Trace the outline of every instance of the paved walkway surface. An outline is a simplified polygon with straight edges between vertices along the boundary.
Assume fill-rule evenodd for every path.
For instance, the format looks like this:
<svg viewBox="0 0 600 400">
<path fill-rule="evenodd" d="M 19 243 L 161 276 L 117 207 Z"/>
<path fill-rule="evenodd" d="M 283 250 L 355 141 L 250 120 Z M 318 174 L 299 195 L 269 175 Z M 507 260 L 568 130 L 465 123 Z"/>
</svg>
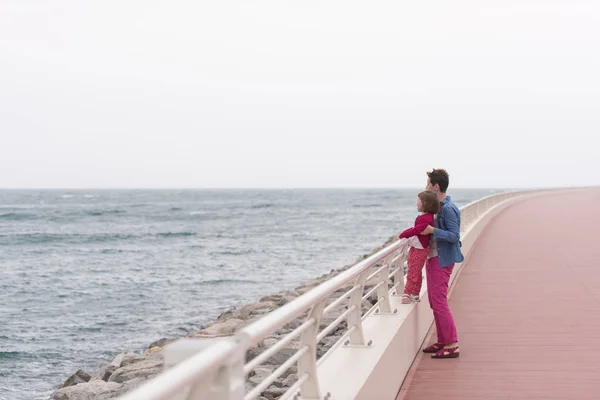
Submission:
<svg viewBox="0 0 600 400">
<path fill-rule="evenodd" d="M 458 278 L 450 295 L 450 305 L 458 327 L 461 356 L 457 359 L 436 360 L 423 353 L 418 356 L 398 396 L 401 400 L 472 399 L 595 399 L 600 399 L 600 189 L 547 195 L 523 201 L 508 208 L 492 221 L 483 233 Z M 432 335 L 425 344 L 432 342 Z"/>
</svg>

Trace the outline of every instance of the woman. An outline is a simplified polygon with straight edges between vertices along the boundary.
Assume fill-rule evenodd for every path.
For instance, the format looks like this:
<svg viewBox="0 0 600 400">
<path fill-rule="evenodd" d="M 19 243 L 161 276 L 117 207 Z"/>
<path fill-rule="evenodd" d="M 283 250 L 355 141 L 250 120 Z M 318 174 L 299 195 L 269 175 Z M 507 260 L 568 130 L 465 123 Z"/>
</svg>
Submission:
<svg viewBox="0 0 600 400">
<path fill-rule="evenodd" d="M 433 311 L 437 334 L 437 342 L 423 349 L 424 353 L 432 353 L 432 358 L 455 358 L 459 356 L 459 350 L 456 325 L 447 301 L 449 282 L 455 263 L 463 262 L 464 257 L 461 251 L 460 232 L 460 211 L 446 193 L 449 183 L 449 174 L 443 169 L 435 169 L 427 174 L 427 189 L 434 191 L 440 200 L 440 210 L 434 221 L 434 226 L 427 226 L 421 234 L 433 234 L 426 266 L 426 272 L 429 302 Z"/>
</svg>

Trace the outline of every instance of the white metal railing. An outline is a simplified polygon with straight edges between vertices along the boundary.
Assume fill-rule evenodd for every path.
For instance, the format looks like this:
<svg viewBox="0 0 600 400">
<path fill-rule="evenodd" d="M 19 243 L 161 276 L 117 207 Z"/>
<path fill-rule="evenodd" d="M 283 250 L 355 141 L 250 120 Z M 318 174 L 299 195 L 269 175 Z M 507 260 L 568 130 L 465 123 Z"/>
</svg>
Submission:
<svg viewBox="0 0 600 400">
<path fill-rule="evenodd" d="M 256 399 L 293 365 L 297 365 L 297 381 L 281 395 L 280 399 L 323 399 L 316 370 L 328 356 L 340 346 L 370 346 L 363 334 L 363 320 L 373 314 L 385 314 L 398 312 L 391 309 L 390 296 L 396 296 L 403 293 L 407 244 L 405 240 L 399 240 L 319 285 L 290 302 L 240 330 L 233 336 L 206 342 L 190 342 L 204 339 L 187 339 L 173 343 L 165 349 L 165 372 L 119 399 L 124 400 L 249 400 Z M 517 197 L 536 194 L 542 191 L 516 191 L 491 195 L 471 203 L 461 208 L 461 237 L 465 235 L 477 221 L 493 208 L 506 201 Z M 246 378 L 250 373 L 294 341 L 296 352 L 254 387 L 247 387 Z M 246 363 L 246 352 L 270 335 L 278 331 L 297 318 L 301 318 L 301 324 L 282 337 L 279 341 L 251 360 Z M 317 345 L 343 323 L 347 325 L 342 336 L 321 357 L 317 358 Z M 324 316 L 333 314 L 334 320 L 324 327 L 320 326 Z M 370 297 L 377 300 L 368 309 L 362 310 Z M 332 296 L 344 288 L 348 289 L 339 296 Z"/>
</svg>

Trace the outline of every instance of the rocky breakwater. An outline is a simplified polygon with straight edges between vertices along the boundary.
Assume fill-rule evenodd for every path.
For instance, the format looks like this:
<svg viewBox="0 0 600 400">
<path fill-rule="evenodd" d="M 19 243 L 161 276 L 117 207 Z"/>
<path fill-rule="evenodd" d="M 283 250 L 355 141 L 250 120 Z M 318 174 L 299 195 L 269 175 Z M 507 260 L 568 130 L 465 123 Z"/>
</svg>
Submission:
<svg viewBox="0 0 600 400">
<path fill-rule="evenodd" d="M 116 398 L 142 384 L 160 373 L 163 368 L 162 350 L 164 346 L 178 338 L 163 338 L 149 345 L 144 353 L 125 353 L 117 355 L 113 361 L 94 373 L 89 373 L 82 370 L 77 371 L 65 381 L 63 385 L 52 394 L 51 400 L 99 400 Z M 236 331 L 289 302 L 320 284 L 354 265 L 350 264 L 325 274 L 290 291 L 284 291 L 263 297 L 257 302 L 224 312 L 214 322 L 208 323 L 202 331 L 188 333 L 187 338 L 211 338 L 233 335 Z M 297 338 L 249 374 L 246 381 L 246 389 L 251 390 L 294 354 L 299 347 Z M 268 388 L 261 393 L 260 400 L 276 400 L 297 381 L 297 368 L 292 366 Z M 246 356 L 248 362 L 279 341 L 284 336 L 302 324 L 306 316 L 302 316 L 291 322 L 269 337 L 265 338 L 256 346 L 248 350 Z M 320 357 L 339 340 L 346 328 L 346 321 L 342 323 L 320 342 L 317 348 L 317 357 Z M 322 318 L 320 325 L 321 329 L 327 326 L 346 310 L 346 305 L 342 304 Z M 356 262 L 361 261 L 396 240 L 396 237 L 391 237 L 385 244 L 375 249 L 371 253 L 360 256 Z M 376 301 L 374 296 L 364 301 L 362 305 L 363 313 L 371 308 Z M 331 295 L 332 301 L 351 288 L 350 284 Z M 372 287 L 367 285 L 365 293 Z"/>
</svg>

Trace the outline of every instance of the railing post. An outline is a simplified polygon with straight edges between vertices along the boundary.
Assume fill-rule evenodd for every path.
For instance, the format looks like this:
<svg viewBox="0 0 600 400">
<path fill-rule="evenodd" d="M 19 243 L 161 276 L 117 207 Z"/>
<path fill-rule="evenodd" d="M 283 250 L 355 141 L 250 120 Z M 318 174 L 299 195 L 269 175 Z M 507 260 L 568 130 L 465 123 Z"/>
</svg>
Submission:
<svg viewBox="0 0 600 400">
<path fill-rule="evenodd" d="M 395 291 L 396 295 L 401 296 L 404 292 L 404 287 L 405 283 L 404 276 L 404 265 L 406 261 L 406 250 L 401 250 L 400 256 L 396 262 L 396 271 L 394 274 L 394 281 Z"/>
<path fill-rule="evenodd" d="M 354 310 L 348 314 L 347 323 L 349 329 L 353 329 L 349 336 L 349 341 L 351 345 L 365 345 L 365 340 L 362 325 L 362 295 L 363 297 L 365 283 L 369 275 L 370 269 L 368 269 L 360 274 L 356 281 L 355 285 L 358 289 L 352 293 L 349 299 L 348 307 L 356 306 Z"/>
<path fill-rule="evenodd" d="M 379 272 L 379 277 L 378 282 L 379 286 L 377 289 L 377 294 L 379 306 L 379 313 L 391 313 L 391 305 L 389 297 L 389 290 L 388 285 L 389 283 L 390 265 L 394 257 L 393 253 L 385 259 L 385 260 Z"/>
<path fill-rule="evenodd" d="M 308 375 L 308 379 L 300 386 L 301 399 L 313 399 L 317 400 L 321 399 L 319 382 L 317 372 L 317 356 L 316 352 L 317 348 L 317 344 L 316 340 L 323 311 L 325 307 L 325 299 L 312 307 L 308 315 L 307 320 L 313 319 L 316 321 L 303 332 L 299 340 L 300 348 L 309 347 L 309 350 L 298 359 L 298 377 Z"/>
</svg>

